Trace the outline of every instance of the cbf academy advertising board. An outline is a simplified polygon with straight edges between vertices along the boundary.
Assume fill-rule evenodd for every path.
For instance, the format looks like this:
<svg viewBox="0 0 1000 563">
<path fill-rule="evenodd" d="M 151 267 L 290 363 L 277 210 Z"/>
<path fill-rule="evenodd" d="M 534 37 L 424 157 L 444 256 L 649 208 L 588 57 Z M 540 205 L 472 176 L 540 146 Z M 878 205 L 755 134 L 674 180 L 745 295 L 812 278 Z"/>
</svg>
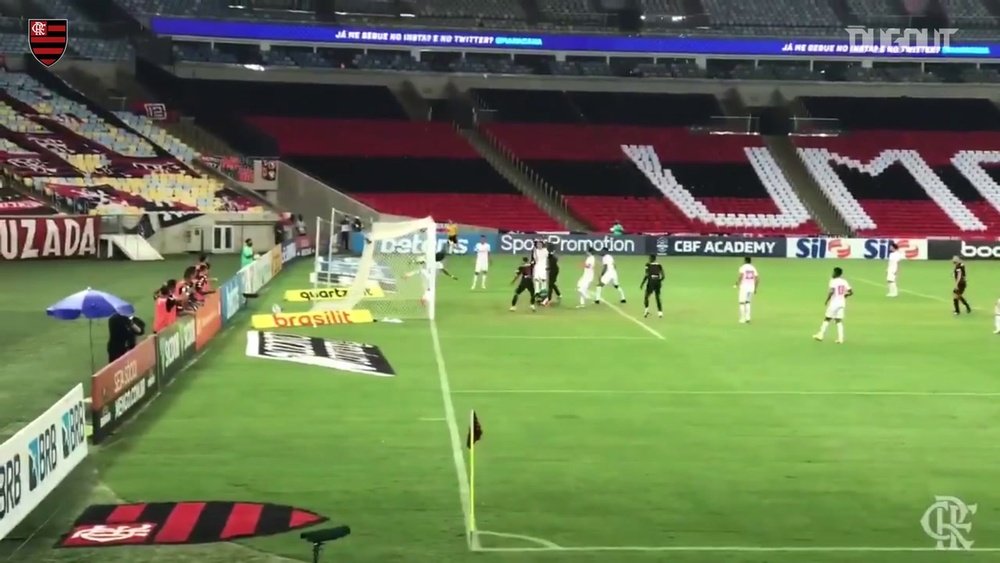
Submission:
<svg viewBox="0 0 1000 563">
<path fill-rule="evenodd" d="M 83 385 L 79 384 L 43 413 L 0 446 L 0 541 L 4 538 L 38 506 L 86 457 L 88 453 L 85 430 L 86 423 Z"/>
<path fill-rule="evenodd" d="M 770 237 L 763 238 L 734 236 L 728 237 L 668 236 L 660 236 L 655 239 L 655 253 L 662 256 L 707 256 L 730 257 L 744 256 L 759 257 L 786 257 L 786 238 Z"/>
</svg>

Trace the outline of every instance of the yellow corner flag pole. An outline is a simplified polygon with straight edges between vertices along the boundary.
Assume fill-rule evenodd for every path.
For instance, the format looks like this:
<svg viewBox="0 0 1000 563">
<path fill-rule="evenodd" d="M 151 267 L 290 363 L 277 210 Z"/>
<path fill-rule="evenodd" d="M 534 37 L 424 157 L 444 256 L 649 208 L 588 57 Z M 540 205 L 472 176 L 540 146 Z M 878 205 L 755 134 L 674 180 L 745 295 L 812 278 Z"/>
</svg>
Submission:
<svg viewBox="0 0 1000 563">
<path fill-rule="evenodd" d="M 476 437 L 475 435 L 477 422 L 475 412 L 473 409 L 470 413 L 470 420 L 468 445 L 469 451 L 469 485 L 470 489 L 469 496 L 469 525 L 470 533 L 474 536 L 476 531 L 475 506 L 475 447 Z"/>
</svg>

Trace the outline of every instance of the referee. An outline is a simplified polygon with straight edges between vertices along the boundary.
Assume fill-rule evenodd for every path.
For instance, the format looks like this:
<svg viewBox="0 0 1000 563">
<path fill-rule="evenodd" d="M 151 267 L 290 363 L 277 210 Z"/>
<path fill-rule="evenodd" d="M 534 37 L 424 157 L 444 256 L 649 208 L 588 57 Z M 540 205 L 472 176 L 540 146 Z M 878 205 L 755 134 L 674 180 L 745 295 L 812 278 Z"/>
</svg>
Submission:
<svg viewBox="0 0 1000 563">
<path fill-rule="evenodd" d="M 661 297 L 662 283 L 664 276 L 664 271 L 662 265 L 658 263 L 656 255 L 650 255 L 650 260 L 645 266 L 645 274 L 643 279 L 640 284 L 640 290 L 645 286 L 644 301 L 644 318 L 649 316 L 649 302 L 651 294 L 655 296 L 656 303 L 659 317 L 663 318 L 663 313 Z"/>
</svg>

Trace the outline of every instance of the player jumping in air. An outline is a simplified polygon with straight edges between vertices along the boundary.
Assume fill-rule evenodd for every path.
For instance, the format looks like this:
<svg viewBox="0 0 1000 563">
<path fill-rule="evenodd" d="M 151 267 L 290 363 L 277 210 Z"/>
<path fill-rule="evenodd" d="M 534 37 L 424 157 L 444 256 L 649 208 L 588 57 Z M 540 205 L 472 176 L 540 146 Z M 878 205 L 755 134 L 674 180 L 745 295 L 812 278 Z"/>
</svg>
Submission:
<svg viewBox="0 0 1000 563">
<path fill-rule="evenodd" d="M 586 253 L 587 256 L 584 262 L 582 274 L 577 283 L 577 289 L 579 296 L 579 304 L 576 308 L 583 308 L 587 299 L 589 299 L 589 288 L 594 279 L 595 259 L 591 249 L 587 248 Z"/>
<path fill-rule="evenodd" d="M 952 261 L 954 266 L 953 271 L 954 286 L 953 291 L 953 301 L 954 315 L 960 315 L 960 304 L 965 306 L 967 314 L 971 314 L 971 307 L 964 297 L 964 295 L 967 285 L 966 267 L 958 256 L 954 256 Z"/>
<path fill-rule="evenodd" d="M 475 247 L 476 258 L 474 274 L 471 289 L 475 291 L 477 279 L 481 279 L 481 288 L 486 290 L 486 283 L 490 260 L 491 245 L 486 241 L 486 237 L 484 234 Z"/>
<path fill-rule="evenodd" d="M 888 256 L 887 276 L 888 292 L 887 296 L 891 298 L 898 297 L 897 277 L 900 262 L 904 257 L 898 246 L 895 242 L 890 242 L 890 252 Z"/>
<path fill-rule="evenodd" d="M 404 274 L 404 278 L 410 278 L 419 273 L 424 272 L 427 277 L 432 277 L 434 269 L 455 280 L 459 279 L 450 273 L 445 267 L 444 262 L 448 254 L 446 251 L 442 251 L 435 254 L 435 264 L 431 267 L 424 265 L 424 267 L 419 269 L 408 272 Z M 415 261 L 418 264 L 425 264 L 421 258 Z"/>
<path fill-rule="evenodd" d="M 543 304 L 547 306 L 552 300 L 561 301 L 561 292 L 557 284 L 559 269 L 558 258 L 553 249 L 550 248 L 548 254 L 548 277 L 546 298 Z"/>
<path fill-rule="evenodd" d="M 626 303 L 625 295 L 623 290 L 620 286 L 614 259 L 610 254 L 606 253 L 602 257 L 602 273 L 596 291 L 595 303 L 600 304 L 603 286 L 610 284 L 619 292 L 621 303 Z"/>
<path fill-rule="evenodd" d="M 835 267 L 829 285 L 829 292 L 826 299 L 826 312 L 824 320 L 818 333 L 813 336 L 815 340 L 822 341 L 824 337 L 831 320 L 835 322 L 837 327 L 837 338 L 836 343 L 840 344 L 844 343 L 844 320 L 847 298 L 853 295 L 853 291 L 849 283 L 842 277 L 843 271 L 840 267 Z"/>
<path fill-rule="evenodd" d="M 536 311 L 535 302 L 535 287 L 534 270 L 535 266 L 528 257 L 523 257 L 522 264 L 518 267 L 510 284 L 520 280 L 512 298 L 510 310 L 517 311 L 517 302 L 521 293 L 528 290 L 530 299 L 530 310 Z"/>
<path fill-rule="evenodd" d="M 738 291 L 739 311 L 740 313 L 739 322 L 745 324 L 751 322 L 751 307 L 753 296 L 756 294 L 759 284 L 760 277 L 754 265 L 753 267 L 751 257 L 748 256 L 744 258 L 744 264 L 739 268 L 737 284 Z"/>
<path fill-rule="evenodd" d="M 458 246 L 458 227 L 453 220 L 449 219 L 445 227 L 447 239 L 448 253 L 456 253 Z"/>
<path fill-rule="evenodd" d="M 658 263 L 656 255 L 649 255 L 649 261 L 645 267 L 645 274 L 640 286 L 641 290 L 645 285 L 644 302 L 644 317 L 649 317 L 649 298 L 654 294 L 659 317 L 663 318 L 663 312 L 661 296 L 662 284 L 665 276 L 662 265 Z"/>
</svg>

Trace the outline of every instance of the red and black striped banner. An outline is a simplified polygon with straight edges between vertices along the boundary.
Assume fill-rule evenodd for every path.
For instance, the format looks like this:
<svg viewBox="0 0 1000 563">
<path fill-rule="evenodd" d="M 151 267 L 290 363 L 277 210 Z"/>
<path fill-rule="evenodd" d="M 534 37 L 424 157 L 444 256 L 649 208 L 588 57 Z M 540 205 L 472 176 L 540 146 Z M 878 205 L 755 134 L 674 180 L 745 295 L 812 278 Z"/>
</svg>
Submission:
<svg viewBox="0 0 1000 563">
<path fill-rule="evenodd" d="M 106 547 L 122 545 L 169 545 L 222 542 L 245 538 L 278 534 L 326 522 L 326 518 L 310 511 L 287 506 L 266 503 L 209 501 L 205 502 L 163 502 L 89 506 L 77 520 L 72 531 L 59 541 L 58 547 Z"/>
<path fill-rule="evenodd" d="M 31 52 L 38 62 L 48 67 L 53 65 L 60 60 L 65 52 L 68 38 L 68 19 L 29 19 L 27 32 Z"/>
</svg>

